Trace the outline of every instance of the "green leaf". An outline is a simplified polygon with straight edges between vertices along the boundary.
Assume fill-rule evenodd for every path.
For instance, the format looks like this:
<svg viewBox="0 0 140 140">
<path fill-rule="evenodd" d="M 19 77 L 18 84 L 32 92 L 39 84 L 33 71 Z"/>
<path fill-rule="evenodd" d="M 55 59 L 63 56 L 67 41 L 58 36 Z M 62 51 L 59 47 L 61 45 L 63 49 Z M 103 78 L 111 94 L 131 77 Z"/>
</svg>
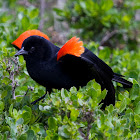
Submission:
<svg viewBox="0 0 140 140">
<path fill-rule="evenodd" d="M 11 104 L 9 108 L 9 112 L 10 116 L 13 116 L 13 104 Z"/>
<path fill-rule="evenodd" d="M 140 114 L 140 101 L 139 101 L 136 106 L 134 110 L 135 114 Z"/>
<path fill-rule="evenodd" d="M 18 117 L 18 113 L 16 109 L 13 109 L 13 117 L 16 118 Z"/>
<path fill-rule="evenodd" d="M 33 130 L 28 130 L 27 133 L 27 139 L 25 140 L 34 140 L 35 139 L 35 135 Z"/>
<path fill-rule="evenodd" d="M 63 100 L 69 96 L 67 92 L 67 89 L 66 91 L 63 87 L 61 90 L 61 96 Z"/>
<path fill-rule="evenodd" d="M 7 90 L 3 90 L 1 93 L 1 98 L 3 98 L 7 96 Z"/>
<path fill-rule="evenodd" d="M 4 104 L 1 100 L 0 102 L 0 113 L 2 113 L 4 109 Z"/>
<path fill-rule="evenodd" d="M 56 130 L 57 128 L 57 122 L 55 118 L 54 117 L 50 117 L 48 120 L 49 129 L 51 129 Z"/>
<path fill-rule="evenodd" d="M 61 9 L 57 8 L 53 8 L 54 11 L 59 15 L 61 15 L 62 11 Z"/>
<path fill-rule="evenodd" d="M 33 18 L 38 17 L 39 13 L 39 10 L 36 8 L 34 8 L 30 10 L 29 13 L 30 18 Z"/>
<path fill-rule="evenodd" d="M 88 95 L 92 97 L 91 98 L 94 100 L 97 100 L 97 95 L 98 95 L 97 91 L 93 88 L 90 88 L 87 92 Z"/>
<path fill-rule="evenodd" d="M 105 100 L 105 98 L 107 94 L 107 90 L 105 88 L 98 97 L 98 103 L 100 103 L 104 98 Z"/>
<path fill-rule="evenodd" d="M 27 140 L 27 134 L 23 134 L 17 139 L 20 140 Z"/>
<path fill-rule="evenodd" d="M 29 18 L 26 16 L 24 16 L 21 21 L 23 29 L 26 30 L 27 30 L 30 24 L 29 22 Z"/>
<path fill-rule="evenodd" d="M 31 118 L 31 113 L 27 112 L 23 113 L 21 116 L 24 120 L 24 124 L 28 124 L 30 122 Z"/>
<path fill-rule="evenodd" d="M 25 119 L 21 118 L 17 120 L 16 123 L 17 127 L 19 125 L 22 125 L 24 121 L 24 120 Z"/>
<path fill-rule="evenodd" d="M 140 126 L 140 115 L 136 114 L 134 117 L 135 123 Z"/>
<path fill-rule="evenodd" d="M 69 109 L 71 110 L 70 116 L 71 120 L 76 121 L 79 114 L 79 110 L 78 110 L 74 108 Z"/>
<path fill-rule="evenodd" d="M 133 86 L 130 91 L 130 98 L 131 100 L 135 100 L 140 94 L 140 87 L 136 80 L 133 79 Z"/>
<path fill-rule="evenodd" d="M 5 85 L 7 85 L 11 83 L 11 81 L 8 77 L 4 77 L 2 81 Z"/>
<path fill-rule="evenodd" d="M 32 113 L 32 112 L 31 108 L 26 105 L 25 105 L 22 110 L 24 110 L 30 113 Z"/>
<path fill-rule="evenodd" d="M 68 131 L 68 126 L 66 125 L 61 126 L 63 127 L 59 127 L 58 131 L 58 135 L 62 136 L 64 138 L 70 138 L 70 135 Z"/>
<path fill-rule="evenodd" d="M 116 109 L 117 107 L 120 113 L 124 111 L 126 107 L 127 102 L 126 102 L 125 98 L 123 101 L 117 101 L 115 105 L 116 107 Z"/>
</svg>

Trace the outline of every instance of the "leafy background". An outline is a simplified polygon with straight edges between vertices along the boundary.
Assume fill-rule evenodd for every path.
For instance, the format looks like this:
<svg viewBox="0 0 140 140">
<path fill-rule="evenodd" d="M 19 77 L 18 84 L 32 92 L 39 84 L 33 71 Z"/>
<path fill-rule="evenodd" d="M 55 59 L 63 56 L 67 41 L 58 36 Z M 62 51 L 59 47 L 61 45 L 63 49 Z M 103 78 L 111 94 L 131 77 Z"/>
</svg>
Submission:
<svg viewBox="0 0 140 140">
<path fill-rule="evenodd" d="M 8 140 L 23 140 L 21 139 L 34 140 L 38 139 L 41 140 L 60 140 L 67 139 L 72 140 L 105 139 L 118 140 L 125 139 L 136 140 L 140 138 L 140 53 L 140 22 L 138 14 L 140 8 L 140 4 L 139 0 L 124 0 L 126 1 L 118 0 L 99 0 L 73 0 L 69 1 L 63 0 L 64 8 L 61 7 L 62 1 L 28 0 L 23 1 L 17 0 L 0 0 L 0 7 L 0 79 L 0 139 Z M 11 44 L 21 33 L 29 29 L 38 29 L 38 28 L 48 35 L 52 41 L 61 47 L 72 36 L 78 36 L 85 42 L 84 46 L 91 50 L 111 67 L 114 71 L 114 72 L 122 74 L 134 84 L 132 89 L 123 89 L 121 84 L 115 83 L 114 84 L 116 91 L 116 102 L 115 106 L 109 105 L 105 110 L 101 110 L 99 104 L 106 94 L 106 90 L 101 92 L 100 85 L 93 80 L 88 83 L 87 86 L 83 87 L 78 90 L 73 86 L 68 92 L 66 89 L 58 90 L 54 89 L 51 95 L 47 95 L 44 100 L 35 105 L 31 105 L 30 103 L 42 96 L 45 92 L 45 88 L 34 82 L 29 76 L 26 70 L 25 63 L 22 56 L 18 58 L 14 57 L 16 50 Z"/>
</svg>

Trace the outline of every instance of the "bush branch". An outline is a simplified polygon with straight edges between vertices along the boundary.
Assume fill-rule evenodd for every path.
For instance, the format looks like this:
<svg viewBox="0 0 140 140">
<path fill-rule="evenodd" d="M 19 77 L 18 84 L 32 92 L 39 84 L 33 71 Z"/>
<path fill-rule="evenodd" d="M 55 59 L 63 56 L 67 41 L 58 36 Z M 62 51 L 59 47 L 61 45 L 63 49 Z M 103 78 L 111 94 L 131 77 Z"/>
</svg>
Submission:
<svg viewBox="0 0 140 140">
<path fill-rule="evenodd" d="M 106 32 L 105 36 L 103 37 L 100 43 L 100 47 L 101 46 L 104 44 L 112 37 L 119 32 L 117 31 L 119 30 L 114 30 L 110 32 Z"/>
</svg>

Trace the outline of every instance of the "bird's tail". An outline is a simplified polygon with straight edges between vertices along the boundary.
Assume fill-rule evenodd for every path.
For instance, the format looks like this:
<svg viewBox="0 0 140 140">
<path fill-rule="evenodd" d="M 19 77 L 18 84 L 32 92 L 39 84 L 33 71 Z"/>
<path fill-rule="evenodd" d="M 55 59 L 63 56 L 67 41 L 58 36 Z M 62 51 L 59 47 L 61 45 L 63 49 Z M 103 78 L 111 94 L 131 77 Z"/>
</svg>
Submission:
<svg viewBox="0 0 140 140">
<path fill-rule="evenodd" d="M 134 84 L 122 78 L 123 77 L 125 76 L 121 75 L 120 75 L 116 73 L 114 73 L 113 78 L 112 80 L 118 82 L 122 84 L 124 88 L 132 88 L 133 85 Z"/>
</svg>

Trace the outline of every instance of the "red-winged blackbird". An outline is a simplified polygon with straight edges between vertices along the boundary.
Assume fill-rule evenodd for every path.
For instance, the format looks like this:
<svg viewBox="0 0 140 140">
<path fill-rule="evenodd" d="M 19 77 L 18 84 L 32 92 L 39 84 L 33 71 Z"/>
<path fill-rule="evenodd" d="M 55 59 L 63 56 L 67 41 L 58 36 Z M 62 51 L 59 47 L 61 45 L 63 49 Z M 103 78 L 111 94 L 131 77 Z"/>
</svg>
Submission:
<svg viewBox="0 0 140 140">
<path fill-rule="evenodd" d="M 113 85 L 112 80 L 120 83 L 127 88 L 131 88 L 133 84 L 130 82 L 122 78 L 124 76 L 114 73 L 111 68 L 94 54 L 89 50 L 83 46 L 83 42 L 78 40 L 80 38 L 72 37 L 61 49 L 50 42 L 48 36 L 37 30 L 30 30 L 21 34 L 12 44 L 20 50 L 14 56 L 23 55 L 26 63 L 27 70 L 32 79 L 41 85 L 43 85 L 49 93 L 51 92 L 52 88 L 60 89 L 63 88 L 68 89 L 74 86 L 78 88 L 81 86 L 85 86 L 90 80 L 95 79 L 101 86 L 102 90 L 106 89 L 108 90 L 107 94 L 105 98 L 102 102 L 104 103 L 102 107 L 103 109 L 107 105 L 111 104 L 115 105 L 115 90 Z M 40 98 L 32 103 L 34 104 L 46 95 Z"/>
</svg>

